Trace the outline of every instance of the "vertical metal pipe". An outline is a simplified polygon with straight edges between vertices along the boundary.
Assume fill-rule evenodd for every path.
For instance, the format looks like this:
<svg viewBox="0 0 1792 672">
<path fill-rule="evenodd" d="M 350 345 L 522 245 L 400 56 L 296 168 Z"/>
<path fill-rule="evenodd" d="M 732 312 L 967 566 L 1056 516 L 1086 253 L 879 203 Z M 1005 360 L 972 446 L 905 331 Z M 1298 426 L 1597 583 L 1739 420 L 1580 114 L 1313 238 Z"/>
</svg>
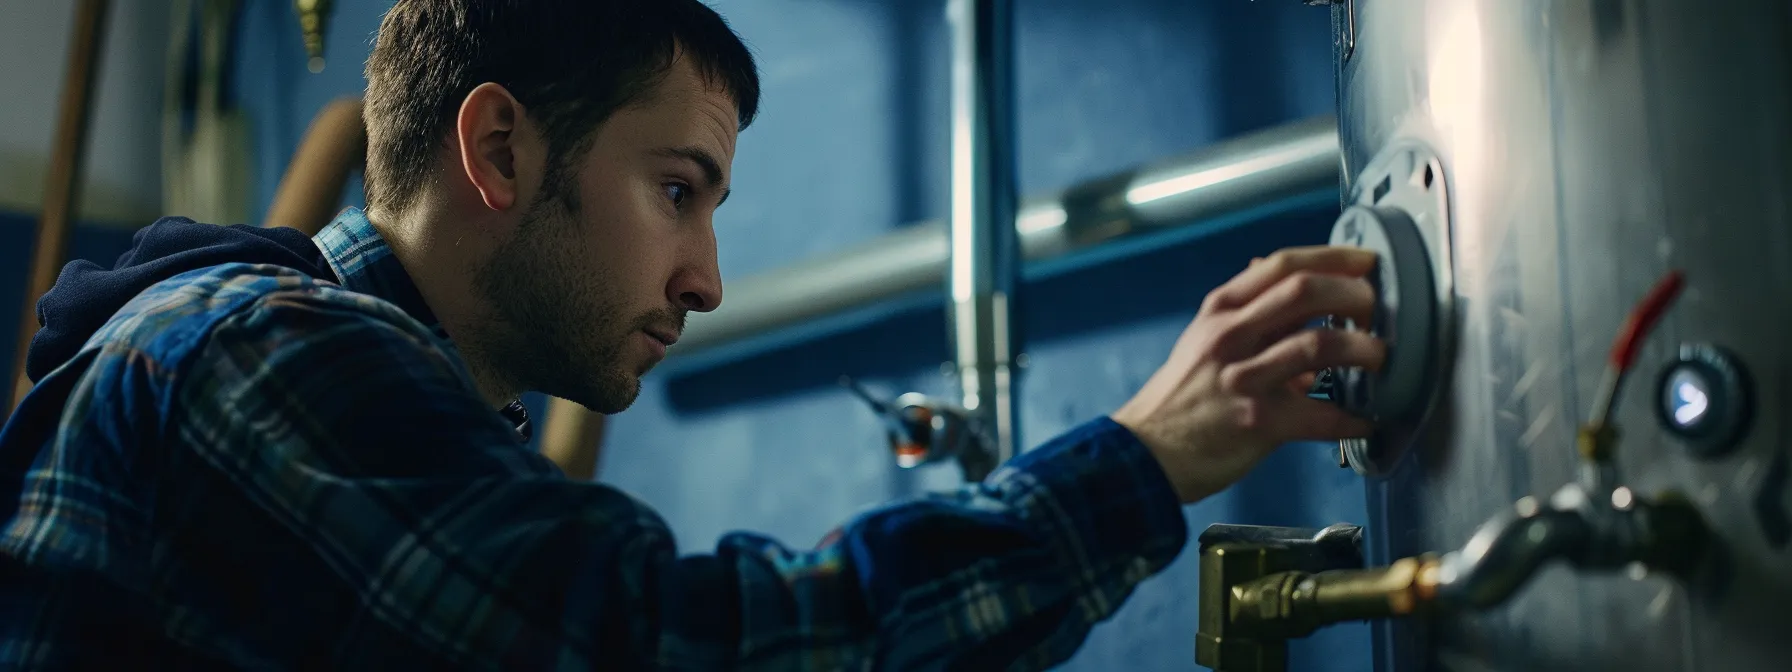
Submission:
<svg viewBox="0 0 1792 672">
<path fill-rule="evenodd" d="M 990 440 L 997 464 L 1013 456 L 1017 443 L 1013 365 L 1017 337 L 1012 318 L 1019 259 L 1015 217 L 1016 199 L 1012 77 L 1012 0 L 950 0 L 948 5 L 952 50 L 952 168 L 949 281 L 952 337 L 963 407 L 974 415 Z"/>
</svg>

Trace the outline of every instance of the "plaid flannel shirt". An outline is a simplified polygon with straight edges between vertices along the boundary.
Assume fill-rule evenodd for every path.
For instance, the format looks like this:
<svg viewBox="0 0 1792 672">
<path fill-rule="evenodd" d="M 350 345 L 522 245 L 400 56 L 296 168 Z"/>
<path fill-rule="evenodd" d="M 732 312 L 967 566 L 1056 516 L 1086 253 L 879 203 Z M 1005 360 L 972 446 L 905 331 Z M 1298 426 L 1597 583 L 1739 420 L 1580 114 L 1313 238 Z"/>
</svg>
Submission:
<svg viewBox="0 0 1792 672">
<path fill-rule="evenodd" d="M 1087 423 L 1006 464 L 980 484 L 866 512 L 814 550 L 795 550 L 751 533 L 726 536 L 709 554 L 679 555 L 665 523 L 644 504 L 609 486 L 568 480 L 478 397 L 462 360 L 434 322 L 406 273 L 362 213 L 350 209 L 315 239 L 341 282 L 329 284 L 278 266 L 229 264 L 178 275 L 138 295 L 90 339 L 80 355 L 40 381 L 0 436 L 0 668 L 687 669 L 1038 669 L 1066 660 L 1094 625 L 1112 614 L 1140 581 L 1164 567 L 1183 547 L 1187 530 L 1170 484 L 1134 436 L 1105 418 Z"/>
</svg>

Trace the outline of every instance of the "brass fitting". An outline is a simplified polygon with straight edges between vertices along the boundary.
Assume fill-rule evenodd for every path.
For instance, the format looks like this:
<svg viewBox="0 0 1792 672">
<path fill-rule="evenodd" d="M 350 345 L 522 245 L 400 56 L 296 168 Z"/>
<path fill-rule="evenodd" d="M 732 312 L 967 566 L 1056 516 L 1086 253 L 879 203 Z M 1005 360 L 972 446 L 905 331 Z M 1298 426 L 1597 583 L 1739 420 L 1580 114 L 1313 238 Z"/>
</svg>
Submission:
<svg viewBox="0 0 1792 672">
<path fill-rule="evenodd" d="M 1200 626 L 1196 640 L 1196 662 L 1219 672 L 1241 671 L 1280 672 L 1287 667 L 1287 646 L 1284 638 L 1259 639 L 1239 630 L 1232 620 L 1231 594 L 1233 587 L 1286 571 L 1287 560 L 1278 548 L 1245 544 L 1223 544 L 1203 551 L 1200 564 Z"/>
<path fill-rule="evenodd" d="M 1441 556 L 1429 554 L 1401 559 L 1385 567 L 1362 568 L 1361 558 L 1316 554 L 1313 543 L 1269 533 L 1252 533 L 1248 526 L 1222 526 L 1213 543 L 1203 534 L 1200 587 L 1200 625 L 1196 650 L 1198 663 L 1220 671 L 1284 671 L 1288 639 L 1308 636 L 1321 627 L 1345 621 L 1402 617 L 1436 611 L 1486 610 L 1505 602 L 1548 562 L 1563 561 L 1582 571 L 1613 571 L 1636 563 L 1691 581 L 1705 561 L 1710 531 L 1697 508 L 1681 494 L 1666 491 L 1651 501 L 1636 496 L 1626 488 L 1589 490 L 1579 483 L 1566 486 L 1545 510 L 1529 497 L 1511 511 L 1488 520 L 1464 548 Z M 1614 434 L 1596 429 L 1582 433 L 1593 454 Z M 1587 493 L 1611 493 L 1609 498 L 1593 499 Z"/>
<path fill-rule="evenodd" d="M 1296 571 L 1279 573 L 1230 587 L 1228 618 L 1236 631 L 1254 638 L 1288 639 L 1308 636 L 1321 627 L 1347 621 L 1395 617 L 1411 615 L 1427 604 L 1436 584 L 1438 559 L 1429 555 L 1415 558 L 1405 558 L 1380 568 L 1334 570 L 1310 573 Z"/>
<path fill-rule="evenodd" d="M 308 69 L 314 73 L 321 72 L 324 64 L 325 28 L 332 8 L 333 0 L 294 0 L 294 5 L 299 21 L 308 58 Z"/>
<path fill-rule="evenodd" d="M 1609 462 L 1614 455 L 1618 438 L 1618 430 L 1612 425 L 1600 423 L 1582 426 L 1578 431 L 1576 442 L 1578 451 L 1582 459 L 1588 462 L 1601 464 Z"/>
<path fill-rule="evenodd" d="M 1201 537 L 1200 624 L 1196 644 L 1196 661 L 1203 666 L 1222 671 L 1243 670 L 1273 672 L 1287 669 L 1287 635 L 1279 634 L 1278 626 L 1264 624 L 1264 620 L 1274 621 L 1284 592 L 1302 603 L 1309 599 L 1294 579 L 1333 569 L 1361 569 L 1360 528 L 1342 525 L 1322 530 L 1225 525 L 1214 525 Z M 1353 593 L 1355 584 L 1348 584 L 1345 590 L 1328 582 L 1323 589 L 1326 604 Z"/>
</svg>

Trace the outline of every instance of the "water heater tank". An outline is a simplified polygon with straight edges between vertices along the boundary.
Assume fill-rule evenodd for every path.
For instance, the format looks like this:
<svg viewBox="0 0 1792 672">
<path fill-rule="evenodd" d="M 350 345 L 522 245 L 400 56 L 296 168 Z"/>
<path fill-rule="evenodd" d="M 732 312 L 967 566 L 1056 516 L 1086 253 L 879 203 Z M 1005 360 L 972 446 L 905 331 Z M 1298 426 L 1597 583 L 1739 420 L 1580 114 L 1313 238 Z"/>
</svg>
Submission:
<svg viewBox="0 0 1792 672">
<path fill-rule="evenodd" d="M 1333 240 L 1382 250 L 1378 281 L 1385 305 L 1374 326 L 1392 341 L 1389 370 L 1342 380 L 1339 399 L 1381 422 L 1376 437 L 1344 446 L 1351 463 L 1370 483 L 1369 562 L 1463 547 L 1483 521 L 1528 496 L 1542 497 L 1577 478 L 1576 430 L 1594 410 L 1610 345 L 1636 303 L 1665 272 L 1682 271 L 1685 288 L 1646 341 L 1613 407 L 1620 438 L 1614 460 L 1624 493 L 1682 492 L 1709 525 L 1711 553 L 1695 580 L 1679 581 L 1643 571 L 1586 573 L 1557 562 L 1546 566 L 1501 605 L 1484 611 L 1381 622 L 1377 627 L 1378 668 L 1408 670 L 1792 670 L 1792 338 L 1792 3 L 1785 0 L 1332 0 L 1347 211 Z"/>
</svg>

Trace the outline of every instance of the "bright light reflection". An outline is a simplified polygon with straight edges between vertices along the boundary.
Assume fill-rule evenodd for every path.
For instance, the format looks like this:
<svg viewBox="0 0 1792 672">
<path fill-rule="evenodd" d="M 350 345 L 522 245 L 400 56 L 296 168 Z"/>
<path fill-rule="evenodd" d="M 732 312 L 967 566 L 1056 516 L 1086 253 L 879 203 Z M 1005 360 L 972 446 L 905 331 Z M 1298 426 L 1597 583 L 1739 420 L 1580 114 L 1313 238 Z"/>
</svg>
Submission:
<svg viewBox="0 0 1792 672">
<path fill-rule="evenodd" d="M 1673 412 L 1675 420 L 1682 425 L 1690 425 L 1699 419 L 1708 410 L 1708 397 L 1706 393 L 1692 382 L 1681 382 L 1675 387 L 1676 401 L 1676 406 Z"/>
</svg>

